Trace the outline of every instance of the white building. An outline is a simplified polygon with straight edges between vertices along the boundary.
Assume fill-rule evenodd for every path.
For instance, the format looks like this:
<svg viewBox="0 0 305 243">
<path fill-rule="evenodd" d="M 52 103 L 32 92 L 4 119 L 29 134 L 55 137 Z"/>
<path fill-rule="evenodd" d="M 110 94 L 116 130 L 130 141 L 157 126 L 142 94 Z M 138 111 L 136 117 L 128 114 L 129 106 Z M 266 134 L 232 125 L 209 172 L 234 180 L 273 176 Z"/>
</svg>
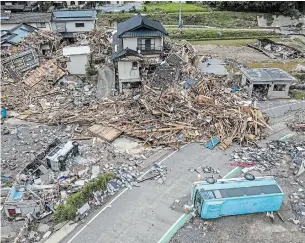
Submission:
<svg viewBox="0 0 305 243">
<path fill-rule="evenodd" d="M 97 14 L 96 10 L 55 10 L 57 11 L 53 11 L 52 22 L 52 28 L 53 30 L 58 32 L 65 38 L 73 38 L 73 34 L 76 33 L 85 33 L 90 31 L 94 29 L 97 17 L 96 19 L 96 14 Z"/>
<path fill-rule="evenodd" d="M 17 26 L 21 23 L 27 24 L 36 28 L 46 30 L 52 30 L 51 23 L 51 18 L 52 14 L 50 13 L 29 12 L 17 13 L 10 13 L 4 12 L 2 13 L 1 14 L 1 30 L 10 30 Z"/>
<path fill-rule="evenodd" d="M 89 46 L 79 46 L 71 47 L 73 46 L 68 46 L 63 48 L 63 55 L 69 57 L 69 61 L 67 63 L 67 69 L 70 74 L 85 75 L 86 73 L 86 66 L 89 62 L 89 58 L 90 50 Z"/>
<path fill-rule="evenodd" d="M 139 14 L 126 21 L 118 23 L 117 32 L 114 36 L 114 48 L 115 54 L 113 55 L 113 59 L 117 64 L 117 70 L 120 92 L 129 82 L 129 86 L 136 82 L 141 82 L 140 72 L 141 60 L 144 58 L 158 58 L 162 54 L 164 45 L 164 36 L 169 35 L 159 21 L 149 19 L 145 16 Z"/>
</svg>

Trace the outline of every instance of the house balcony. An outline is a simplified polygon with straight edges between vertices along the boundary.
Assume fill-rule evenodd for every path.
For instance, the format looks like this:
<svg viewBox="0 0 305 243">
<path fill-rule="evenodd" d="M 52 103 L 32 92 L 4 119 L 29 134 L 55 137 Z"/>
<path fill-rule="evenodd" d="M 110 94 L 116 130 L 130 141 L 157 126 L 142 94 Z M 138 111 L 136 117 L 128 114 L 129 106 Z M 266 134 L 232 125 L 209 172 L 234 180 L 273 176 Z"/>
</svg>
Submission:
<svg viewBox="0 0 305 243">
<path fill-rule="evenodd" d="M 163 47 L 146 48 L 138 48 L 140 47 L 136 48 L 141 51 L 139 52 L 143 55 L 152 55 L 161 54 L 163 51 Z"/>
</svg>

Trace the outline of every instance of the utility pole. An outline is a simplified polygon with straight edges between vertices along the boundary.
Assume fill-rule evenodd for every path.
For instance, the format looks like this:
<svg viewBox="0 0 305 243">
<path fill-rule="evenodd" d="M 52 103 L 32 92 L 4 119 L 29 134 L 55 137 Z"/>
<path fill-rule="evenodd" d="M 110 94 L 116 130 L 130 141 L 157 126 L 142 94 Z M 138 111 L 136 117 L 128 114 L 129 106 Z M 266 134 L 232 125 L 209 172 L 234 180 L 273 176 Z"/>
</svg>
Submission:
<svg viewBox="0 0 305 243">
<path fill-rule="evenodd" d="M 180 32 L 183 26 L 183 22 L 181 12 L 182 11 L 181 6 L 181 1 L 179 1 L 179 19 L 178 28 L 180 28 Z"/>
</svg>

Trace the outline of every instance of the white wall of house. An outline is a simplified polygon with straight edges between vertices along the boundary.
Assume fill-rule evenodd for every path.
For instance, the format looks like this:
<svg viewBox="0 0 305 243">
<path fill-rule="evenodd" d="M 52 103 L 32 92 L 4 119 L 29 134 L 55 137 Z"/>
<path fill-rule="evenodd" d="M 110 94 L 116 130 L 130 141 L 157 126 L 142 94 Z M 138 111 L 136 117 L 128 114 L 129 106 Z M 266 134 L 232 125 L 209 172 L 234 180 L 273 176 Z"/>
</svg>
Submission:
<svg viewBox="0 0 305 243">
<path fill-rule="evenodd" d="M 95 21 L 93 20 L 88 21 L 80 20 L 78 21 L 66 21 L 66 32 L 88 32 L 94 29 Z M 54 22 L 52 22 L 52 28 L 55 32 L 56 30 L 56 23 Z M 76 23 L 84 23 L 84 27 L 76 27 Z M 61 21 L 60 23 L 62 23 Z"/>
<path fill-rule="evenodd" d="M 88 55 L 86 54 L 80 54 L 76 55 L 73 55 L 69 56 L 70 60 L 71 61 L 67 62 L 67 70 L 72 74 L 85 75 L 86 73 L 86 65 L 87 65 L 89 60 L 88 59 Z"/>
<path fill-rule="evenodd" d="M 119 80 L 124 82 L 124 81 L 128 82 L 127 81 L 133 82 L 134 81 L 140 81 L 140 77 L 139 66 L 138 64 L 137 68 L 133 67 L 132 63 L 134 62 L 130 61 L 118 61 L 118 70 Z"/>
<path fill-rule="evenodd" d="M 137 42 L 138 38 L 123 38 L 123 47 L 124 49 L 128 47 L 129 49 L 136 50 L 137 48 Z M 163 47 L 163 43 L 161 37 L 155 37 L 150 39 L 155 39 L 155 48 L 158 49 L 161 47 Z M 143 37 L 139 38 L 142 39 L 143 39 Z"/>
<path fill-rule="evenodd" d="M 41 28 L 38 28 L 38 26 L 40 27 L 40 25 L 36 23 L 25 23 L 39 29 L 48 30 L 52 30 L 52 27 L 50 22 L 46 22 L 45 25 L 45 27 Z M 10 23 L 1 23 L 1 29 L 4 30 L 10 30 L 15 27 L 19 25 L 19 23 L 14 24 Z"/>
</svg>

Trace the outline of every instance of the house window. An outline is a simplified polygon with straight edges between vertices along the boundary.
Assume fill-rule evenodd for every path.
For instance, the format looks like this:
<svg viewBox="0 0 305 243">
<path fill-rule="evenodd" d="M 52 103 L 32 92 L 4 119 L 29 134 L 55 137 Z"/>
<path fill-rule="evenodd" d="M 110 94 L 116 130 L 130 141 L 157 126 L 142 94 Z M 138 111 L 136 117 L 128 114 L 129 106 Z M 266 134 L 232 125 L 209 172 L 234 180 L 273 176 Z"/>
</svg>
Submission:
<svg viewBox="0 0 305 243">
<path fill-rule="evenodd" d="M 75 27 L 84 27 L 84 23 L 75 23 Z"/>
<path fill-rule="evenodd" d="M 42 22 L 38 22 L 40 23 L 36 23 L 37 28 L 46 28 L 46 23 Z"/>
<path fill-rule="evenodd" d="M 132 61 L 132 69 L 134 70 L 138 69 L 138 63 L 134 61 L 133 63 Z"/>
<path fill-rule="evenodd" d="M 155 50 L 155 39 L 145 39 L 139 38 L 137 41 L 137 46 L 139 50 Z"/>
</svg>

